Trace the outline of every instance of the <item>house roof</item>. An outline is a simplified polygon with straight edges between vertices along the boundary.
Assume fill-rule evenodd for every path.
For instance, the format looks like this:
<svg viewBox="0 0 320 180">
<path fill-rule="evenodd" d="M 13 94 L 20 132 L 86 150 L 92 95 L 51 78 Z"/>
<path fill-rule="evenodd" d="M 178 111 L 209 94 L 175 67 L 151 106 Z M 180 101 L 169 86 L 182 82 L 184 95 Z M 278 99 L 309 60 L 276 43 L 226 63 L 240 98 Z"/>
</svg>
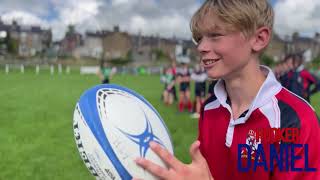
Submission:
<svg viewBox="0 0 320 180">
<path fill-rule="evenodd" d="M 293 38 L 293 42 L 297 42 L 308 43 L 315 43 L 316 42 L 315 39 L 307 37 L 298 37 L 294 39 Z"/>
<path fill-rule="evenodd" d="M 86 36 L 93 37 L 100 37 L 98 38 L 103 37 L 104 37 L 112 33 L 113 32 L 106 30 L 102 30 L 104 31 L 100 31 L 92 32 L 88 31 L 86 32 Z"/>
</svg>

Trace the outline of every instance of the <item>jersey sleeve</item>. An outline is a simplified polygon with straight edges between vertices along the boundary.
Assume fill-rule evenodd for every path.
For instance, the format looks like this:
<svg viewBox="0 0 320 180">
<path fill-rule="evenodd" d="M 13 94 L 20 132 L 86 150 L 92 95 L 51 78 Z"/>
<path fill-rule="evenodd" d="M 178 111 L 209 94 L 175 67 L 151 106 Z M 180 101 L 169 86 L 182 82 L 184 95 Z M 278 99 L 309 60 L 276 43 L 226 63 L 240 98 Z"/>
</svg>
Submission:
<svg viewBox="0 0 320 180">
<path fill-rule="evenodd" d="M 203 123 L 204 109 L 205 103 L 201 105 L 200 114 L 198 122 L 198 139 L 201 143 L 202 139 L 202 127 Z"/>
<path fill-rule="evenodd" d="M 204 112 L 204 108 L 202 105 L 200 115 L 198 122 L 198 139 L 200 142 L 200 150 L 203 155 L 204 153 L 203 147 L 201 143 L 203 142 L 202 132 L 203 126 L 202 128 L 203 124 L 203 118 Z"/>
<path fill-rule="evenodd" d="M 310 82 L 314 84 L 315 84 L 317 80 L 315 78 L 309 71 L 305 70 L 304 69 L 301 73 L 302 78 L 305 79 Z"/>
</svg>

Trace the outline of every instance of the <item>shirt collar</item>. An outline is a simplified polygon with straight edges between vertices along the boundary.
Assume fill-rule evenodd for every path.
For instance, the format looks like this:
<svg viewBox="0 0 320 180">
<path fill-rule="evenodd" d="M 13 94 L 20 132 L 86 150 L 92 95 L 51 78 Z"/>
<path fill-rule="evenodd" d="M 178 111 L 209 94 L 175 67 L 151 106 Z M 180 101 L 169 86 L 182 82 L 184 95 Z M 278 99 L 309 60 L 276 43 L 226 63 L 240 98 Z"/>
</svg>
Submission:
<svg viewBox="0 0 320 180">
<path fill-rule="evenodd" d="M 253 111 L 261 107 L 272 99 L 272 97 L 276 95 L 282 88 L 281 84 L 278 82 L 275 76 L 270 68 L 266 66 L 259 66 L 266 75 L 266 79 L 260 88 L 248 111 L 244 117 L 240 117 L 236 120 L 232 122 L 234 125 L 239 124 L 245 123 L 246 121 L 250 116 Z M 214 88 L 214 92 L 217 99 L 221 105 L 229 110 L 230 114 L 232 114 L 232 111 L 230 106 L 227 102 L 227 98 L 228 96 L 225 87 L 224 80 L 220 79 Z"/>
<path fill-rule="evenodd" d="M 299 66 L 298 65 L 297 71 L 299 72 L 303 70 L 304 69 L 304 65 L 303 64 Z"/>
</svg>

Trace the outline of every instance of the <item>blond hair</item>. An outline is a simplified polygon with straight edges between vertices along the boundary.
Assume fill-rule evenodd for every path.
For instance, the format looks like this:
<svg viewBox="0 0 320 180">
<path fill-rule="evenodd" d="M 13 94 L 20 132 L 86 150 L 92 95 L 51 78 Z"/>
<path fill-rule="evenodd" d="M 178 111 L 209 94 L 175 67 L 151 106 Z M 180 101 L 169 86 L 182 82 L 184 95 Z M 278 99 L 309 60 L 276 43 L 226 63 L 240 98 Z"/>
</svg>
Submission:
<svg viewBox="0 0 320 180">
<path fill-rule="evenodd" d="M 250 37 L 254 33 L 256 29 L 265 26 L 272 30 L 273 26 L 273 22 L 274 14 L 273 10 L 270 4 L 265 0 L 207 0 L 198 10 L 193 16 L 191 20 L 190 26 L 192 33 L 193 38 L 197 43 L 201 39 L 204 34 L 209 34 L 213 31 L 220 28 L 224 29 L 228 31 L 239 31 L 243 32 L 246 37 Z M 219 27 L 216 21 L 219 20 L 223 23 L 223 27 Z"/>
</svg>

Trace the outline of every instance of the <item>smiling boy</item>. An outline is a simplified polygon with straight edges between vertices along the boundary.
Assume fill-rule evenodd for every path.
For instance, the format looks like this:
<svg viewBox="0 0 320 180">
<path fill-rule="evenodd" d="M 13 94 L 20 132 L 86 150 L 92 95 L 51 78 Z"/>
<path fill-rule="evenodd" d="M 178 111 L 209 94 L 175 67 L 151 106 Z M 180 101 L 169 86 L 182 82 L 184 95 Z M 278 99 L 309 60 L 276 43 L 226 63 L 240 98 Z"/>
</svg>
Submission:
<svg viewBox="0 0 320 180">
<path fill-rule="evenodd" d="M 204 104 L 199 122 L 199 133 L 198 140 L 191 145 L 190 152 L 192 159 L 192 164 L 184 164 L 178 160 L 164 149 L 155 143 L 150 144 L 151 148 L 168 164 L 169 169 L 163 168 L 147 160 L 138 158 L 136 163 L 162 179 L 213 179 L 218 180 L 241 179 L 257 179 L 261 180 L 274 179 L 300 179 L 305 180 L 320 179 L 320 135 L 319 126 L 316 114 L 311 106 L 297 96 L 281 86 L 270 69 L 259 65 L 259 57 L 268 45 L 272 36 L 273 20 L 274 15 L 271 5 L 265 0 L 207 0 L 195 14 L 191 21 L 191 29 L 194 39 L 197 43 L 197 48 L 201 56 L 201 63 L 207 71 L 208 77 L 219 80 L 214 88 L 214 94 Z M 286 133 L 281 135 L 286 137 L 294 133 L 298 134 L 293 141 L 285 142 L 281 139 L 277 141 L 271 141 L 260 132 L 283 132 L 278 129 L 283 129 Z M 289 147 L 287 156 L 277 159 L 284 146 Z M 289 163 L 288 167 L 283 167 L 282 160 L 287 158 Z"/>
</svg>

